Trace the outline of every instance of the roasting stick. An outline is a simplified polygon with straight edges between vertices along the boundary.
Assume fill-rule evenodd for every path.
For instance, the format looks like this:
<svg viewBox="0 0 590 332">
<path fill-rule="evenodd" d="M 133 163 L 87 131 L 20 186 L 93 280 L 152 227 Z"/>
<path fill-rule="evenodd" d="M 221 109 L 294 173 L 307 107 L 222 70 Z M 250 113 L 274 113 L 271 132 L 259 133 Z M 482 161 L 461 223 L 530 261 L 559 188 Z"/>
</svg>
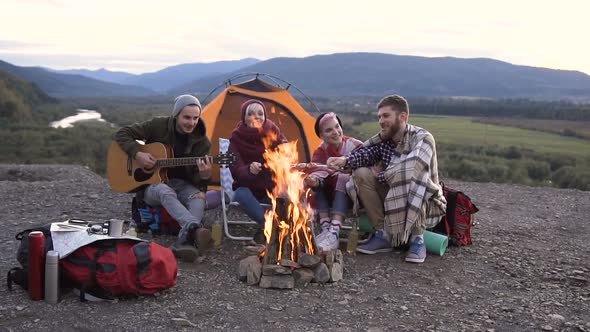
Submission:
<svg viewBox="0 0 590 332">
<path fill-rule="evenodd" d="M 312 163 L 299 163 L 295 164 L 292 164 L 290 169 L 295 170 L 304 173 L 307 175 L 312 172 L 318 170 L 334 171 L 341 172 L 350 172 L 350 169 L 345 167 L 336 170 L 328 167 L 326 164 Z"/>
</svg>

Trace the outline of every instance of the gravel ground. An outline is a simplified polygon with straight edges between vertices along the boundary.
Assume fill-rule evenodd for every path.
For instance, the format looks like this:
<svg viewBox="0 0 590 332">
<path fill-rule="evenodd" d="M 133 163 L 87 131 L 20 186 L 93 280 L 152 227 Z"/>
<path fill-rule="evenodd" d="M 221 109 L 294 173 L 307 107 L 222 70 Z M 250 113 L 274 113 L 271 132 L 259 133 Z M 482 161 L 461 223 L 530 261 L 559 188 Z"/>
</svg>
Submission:
<svg viewBox="0 0 590 332">
<path fill-rule="evenodd" d="M 403 263 L 404 253 L 397 252 L 372 256 L 345 256 L 345 280 L 332 284 L 309 286 L 288 291 L 262 289 L 239 282 L 236 276 L 238 262 L 248 255 L 242 243 L 225 239 L 221 248 L 210 251 L 199 263 L 179 263 L 178 285 L 157 295 L 109 303 L 105 302 L 81 303 L 73 293 L 65 293 L 57 305 L 31 301 L 20 287 L 12 291 L 0 286 L 0 331 L 165 331 L 169 330 L 322 331 L 590 331 L 590 225 L 590 192 L 502 184 L 447 181 L 451 185 L 469 194 L 481 211 L 475 215 L 479 224 L 473 229 L 474 245 L 467 247 L 451 247 L 443 257 L 430 255 L 422 266 Z M 0 234 L 0 271 L 4 279 L 9 268 L 17 266 L 15 233 L 30 226 L 64 220 L 71 217 L 98 220 L 129 217 L 131 195 L 112 193 L 106 180 L 83 167 L 64 165 L 0 165 L 0 207 L 3 230 Z M 219 211 L 208 211 L 207 220 L 219 218 Z"/>
</svg>

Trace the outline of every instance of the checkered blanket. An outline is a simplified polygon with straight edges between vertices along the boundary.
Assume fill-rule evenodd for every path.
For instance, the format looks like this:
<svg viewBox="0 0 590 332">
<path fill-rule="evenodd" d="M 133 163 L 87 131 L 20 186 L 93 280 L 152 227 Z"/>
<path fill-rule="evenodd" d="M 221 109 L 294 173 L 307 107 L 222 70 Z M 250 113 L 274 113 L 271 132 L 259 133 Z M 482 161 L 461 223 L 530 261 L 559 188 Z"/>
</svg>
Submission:
<svg viewBox="0 0 590 332">
<path fill-rule="evenodd" d="M 396 148 L 397 153 L 393 157 L 384 172 L 384 177 L 390 188 L 384 202 L 385 220 L 385 230 L 392 235 L 392 245 L 397 246 L 407 242 L 414 228 L 422 229 L 434 227 L 445 213 L 446 209 L 446 202 L 439 182 L 435 143 L 433 136 L 427 131 L 419 127 L 408 124 L 405 136 Z M 372 142 L 379 141 L 373 137 Z"/>
</svg>

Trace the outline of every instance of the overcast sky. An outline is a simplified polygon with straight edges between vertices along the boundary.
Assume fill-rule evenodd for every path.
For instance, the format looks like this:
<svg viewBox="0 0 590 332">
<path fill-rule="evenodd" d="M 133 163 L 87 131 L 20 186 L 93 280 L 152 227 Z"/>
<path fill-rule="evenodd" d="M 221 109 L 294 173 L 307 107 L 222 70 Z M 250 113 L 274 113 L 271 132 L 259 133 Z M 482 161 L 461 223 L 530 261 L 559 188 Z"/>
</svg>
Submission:
<svg viewBox="0 0 590 332">
<path fill-rule="evenodd" d="M 117 0 L 0 0 L 0 59 L 21 66 L 37 65 L 60 69 L 80 68 L 117 70 L 138 73 L 150 72 L 181 63 L 208 62 L 253 57 L 263 60 L 278 56 L 295 57 L 345 52 L 378 52 L 403 55 L 473 57 L 493 58 L 516 64 L 590 72 L 590 0 L 535 1 L 501 0 L 388 1 L 306 0 L 289 1 L 177 0 L 160 1 L 150 0 L 135 1 Z"/>
</svg>

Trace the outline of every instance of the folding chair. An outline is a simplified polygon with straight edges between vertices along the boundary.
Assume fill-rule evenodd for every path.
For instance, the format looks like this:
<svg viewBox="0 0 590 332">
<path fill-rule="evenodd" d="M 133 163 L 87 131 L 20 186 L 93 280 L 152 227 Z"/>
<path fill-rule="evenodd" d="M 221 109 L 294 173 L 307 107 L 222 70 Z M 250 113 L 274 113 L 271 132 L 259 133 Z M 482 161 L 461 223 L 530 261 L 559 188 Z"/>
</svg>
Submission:
<svg viewBox="0 0 590 332">
<path fill-rule="evenodd" d="M 231 209 L 240 207 L 238 202 L 233 201 L 233 197 L 234 193 L 232 188 L 233 182 L 233 177 L 228 167 L 220 167 L 220 180 L 221 190 L 222 208 L 224 228 L 225 236 L 233 240 L 253 240 L 253 236 L 238 236 L 230 234 L 230 225 L 258 225 L 254 220 L 229 220 L 228 215 Z M 226 153 L 229 146 L 229 139 L 223 138 L 219 138 L 219 147 L 220 153 Z M 265 208 L 270 208 L 270 205 L 266 204 L 262 204 Z"/>
</svg>

